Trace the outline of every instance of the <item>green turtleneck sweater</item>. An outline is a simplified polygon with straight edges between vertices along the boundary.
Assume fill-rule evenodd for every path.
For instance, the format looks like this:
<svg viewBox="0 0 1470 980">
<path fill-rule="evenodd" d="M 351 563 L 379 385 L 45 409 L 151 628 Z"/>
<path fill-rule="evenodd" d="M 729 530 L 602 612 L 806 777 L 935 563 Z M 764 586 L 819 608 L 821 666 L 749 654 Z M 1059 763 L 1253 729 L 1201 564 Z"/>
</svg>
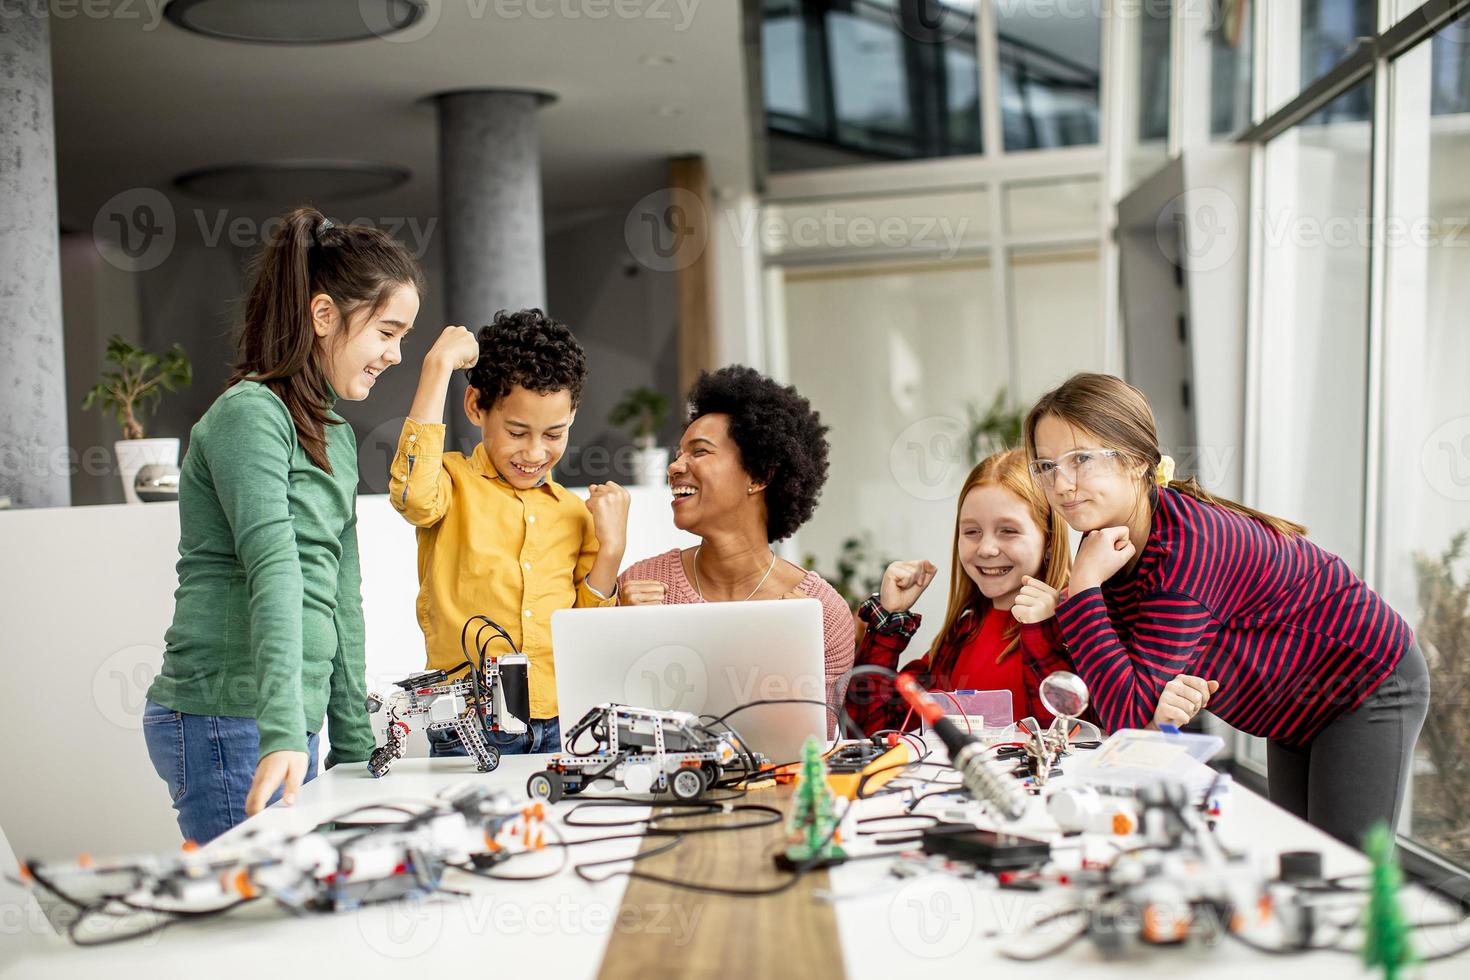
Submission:
<svg viewBox="0 0 1470 980">
<path fill-rule="evenodd" d="M 331 475 L 314 465 L 302 447 L 285 404 L 266 386 L 245 380 L 227 389 L 193 428 L 180 475 L 180 554 L 174 619 L 167 633 L 163 667 L 147 694 L 155 703 L 188 714 L 255 717 L 260 731 L 259 756 L 278 750 L 306 751 L 306 736 L 330 722 L 329 764 L 366 760 L 375 743 L 365 704 L 364 628 L 356 522 L 357 448 L 352 429 L 345 423 L 326 428 Z"/>
</svg>

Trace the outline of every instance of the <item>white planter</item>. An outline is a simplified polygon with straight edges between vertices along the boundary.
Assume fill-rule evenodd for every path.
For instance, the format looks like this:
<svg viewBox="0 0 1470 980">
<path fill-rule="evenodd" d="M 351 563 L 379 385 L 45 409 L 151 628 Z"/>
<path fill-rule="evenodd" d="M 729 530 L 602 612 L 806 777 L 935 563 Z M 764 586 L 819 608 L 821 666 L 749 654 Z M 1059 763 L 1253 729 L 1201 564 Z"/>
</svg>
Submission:
<svg viewBox="0 0 1470 980">
<path fill-rule="evenodd" d="M 115 451 L 126 502 L 132 504 L 141 503 L 134 490 L 134 481 L 139 470 L 145 465 L 156 464 L 178 465 L 179 451 L 179 438 L 151 438 L 134 440 L 122 440 L 115 443 Z"/>
<path fill-rule="evenodd" d="M 667 483 L 667 470 L 670 460 L 670 454 L 667 448 L 641 448 L 636 448 L 633 463 L 633 484 L 639 486 L 661 486 Z"/>
</svg>

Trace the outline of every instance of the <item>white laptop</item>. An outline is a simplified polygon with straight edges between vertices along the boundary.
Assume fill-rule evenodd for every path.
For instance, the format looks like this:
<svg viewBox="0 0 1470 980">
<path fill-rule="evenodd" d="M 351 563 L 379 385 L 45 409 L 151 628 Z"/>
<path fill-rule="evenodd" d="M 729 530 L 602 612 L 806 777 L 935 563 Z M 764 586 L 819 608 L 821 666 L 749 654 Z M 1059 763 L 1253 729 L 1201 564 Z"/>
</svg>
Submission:
<svg viewBox="0 0 1470 980">
<path fill-rule="evenodd" d="M 557 610 L 551 617 L 561 729 L 565 734 L 588 710 L 604 702 L 717 716 L 748 702 L 763 699 L 798 698 L 825 703 L 824 649 L 821 604 L 815 598 Z M 825 742 L 831 714 L 821 703 L 757 705 L 734 714 L 727 720 L 753 749 L 778 764 L 799 761 L 806 737 L 815 734 Z"/>
</svg>

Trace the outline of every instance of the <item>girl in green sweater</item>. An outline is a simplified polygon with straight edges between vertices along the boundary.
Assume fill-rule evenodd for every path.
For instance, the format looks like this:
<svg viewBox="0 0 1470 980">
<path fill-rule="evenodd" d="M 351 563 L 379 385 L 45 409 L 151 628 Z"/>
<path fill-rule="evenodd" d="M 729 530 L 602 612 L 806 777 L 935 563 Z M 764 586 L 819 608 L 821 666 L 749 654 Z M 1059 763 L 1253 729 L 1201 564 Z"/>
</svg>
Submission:
<svg viewBox="0 0 1470 980">
<path fill-rule="evenodd" d="M 364 633 L 356 527 L 357 445 L 351 429 L 333 409 L 337 399 L 365 400 L 381 373 L 401 360 L 400 344 L 418 314 L 423 275 L 405 249 L 381 231 L 361 225 L 337 226 L 313 208 L 289 212 L 254 264 L 233 378 L 192 430 L 180 477 L 180 553 L 175 615 L 167 636 L 162 670 L 149 689 L 142 728 L 153 766 L 168 786 L 184 837 L 204 844 L 281 797 L 288 803 L 317 769 L 318 732 L 330 723 L 328 764 L 366 760 L 375 745 L 365 703 Z"/>
</svg>

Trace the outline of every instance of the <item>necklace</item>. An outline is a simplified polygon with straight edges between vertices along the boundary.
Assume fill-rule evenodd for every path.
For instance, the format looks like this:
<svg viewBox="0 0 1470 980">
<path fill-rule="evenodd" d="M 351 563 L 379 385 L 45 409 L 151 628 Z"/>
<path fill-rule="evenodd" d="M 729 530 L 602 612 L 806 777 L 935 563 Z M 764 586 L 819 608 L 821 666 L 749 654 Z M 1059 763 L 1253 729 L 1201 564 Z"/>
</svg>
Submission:
<svg viewBox="0 0 1470 980">
<path fill-rule="evenodd" d="M 696 593 L 702 601 L 707 601 L 703 595 L 700 583 L 698 569 L 698 560 L 701 546 L 697 546 L 692 564 L 695 578 L 694 584 Z M 773 553 L 772 559 L 765 574 L 757 585 L 743 601 L 747 601 L 753 597 L 766 582 L 774 568 L 777 556 Z"/>
</svg>

